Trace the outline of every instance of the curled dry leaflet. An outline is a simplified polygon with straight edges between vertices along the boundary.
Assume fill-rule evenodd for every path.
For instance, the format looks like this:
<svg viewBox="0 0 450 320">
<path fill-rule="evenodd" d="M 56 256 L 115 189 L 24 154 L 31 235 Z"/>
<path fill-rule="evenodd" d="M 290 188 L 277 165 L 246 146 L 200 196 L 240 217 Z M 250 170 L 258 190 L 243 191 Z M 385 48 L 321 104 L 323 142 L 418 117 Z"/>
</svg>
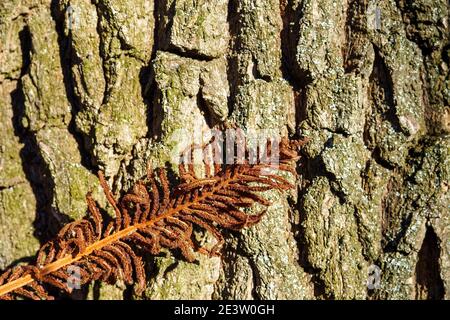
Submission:
<svg viewBox="0 0 450 320">
<path fill-rule="evenodd" d="M 131 191 L 116 201 L 102 173 L 99 171 L 99 179 L 109 203 L 115 211 L 115 218 L 108 223 L 104 222 L 102 215 L 91 195 L 87 194 L 88 216 L 82 219 L 65 225 L 55 238 L 42 246 L 37 255 L 36 262 L 31 265 L 20 265 L 7 270 L 0 276 L 0 298 L 9 300 L 19 298 L 42 299 L 53 299 L 48 290 L 52 287 L 70 293 L 74 287 L 70 285 L 70 278 L 74 269 L 78 270 L 81 285 L 97 280 L 112 284 L 121 279 L 127 284 L 133 284 L 136 295 L 141 294 L 145 288 L 146 282 L 142 255 L 146 252 L 157 255 L 162 247 L 178 250 L 187 261 L 194 262 L 194 250 L 212 256 L 217 255 L 223 242 L 222 229 L 237 230 L 259 223 L 264 212 L 256 215 L 243 213 L 242 209 L 252 207 L 256 202 L 265 207 L 271 204 L 258 193 L 269 190 L 287 190 L 293 187 L 281 174 L 282 171 L 295 173 L 295 163 L 299 156 L 298 149 L 307 141 L 282 138 L 277 148 L 279 163 L 272 164 L 259 161 L 251 164 L 247 161 L 239 163 L 220 165 L 203 160 L 206 174 L 201 178 L 197 177 L 192 164 L 180 163 L 179 168 L 180 182 L 177 186 L 170 188 L 165 169 L 149 170 L 146 178 L 136 183 Z M 194 225 L 213 234 L 218 241 L 211 249 L 200 248 L 191 240 Z M 272 142 L 267 141 L 266 153 L 270 155 Z"/>
</svg>

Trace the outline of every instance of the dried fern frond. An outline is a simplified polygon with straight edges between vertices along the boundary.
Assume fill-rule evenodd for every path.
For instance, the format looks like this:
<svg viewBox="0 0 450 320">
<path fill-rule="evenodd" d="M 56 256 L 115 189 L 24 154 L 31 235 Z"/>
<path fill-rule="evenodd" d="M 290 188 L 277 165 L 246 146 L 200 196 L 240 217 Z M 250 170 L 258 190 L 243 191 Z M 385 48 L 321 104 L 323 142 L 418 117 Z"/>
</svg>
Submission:
<svg viewBox="0 0 450 320">
<path fill-rule="evenodd" d="M 40 248 L 34 265 L 18 266 L 5 271 L 0 277 L 0 299 L 28 298 L 33 299 L 52 299 L 47 289 L 48 285 L 70 293 L 73 289 L 69 284 L 74 270 L 78 270 L 81 285 L 97 280 L 113 284 L 120 278 L 127 284 L 135 284 L 135 294 L 142 294 L 146 284 L 144 267 L 141 255 L 144 251 L 157 255 L 163 247 L 178 250 L 187 261 L 193 262 L 195 247 L 192 240 L 193 227 L 197 226 L 211 233 L 218 240 L 212 249 L 201 248 L 196 250 L 213 256 L 217 254 L 224 240 L 220 229 L 239 230 L 259 222 L 263 214 L 251 215 L 245 214 L 241 209 L 250 207 L 256 203 L 267 207 L 271 203 L 257 193 L 268 190 L 286 190 L 293 187 L 278 171 L 296 172 L 292 164 L 298 159 L 298 150 L 305 142 L 283 138 L 279 146 L 279 164 L 275 165 L 258 161 L 254 164 L 247 162 L 222 165 L 212 164 L 204 159 L 206 169 L 214 167 L 214 170 L 207 170 L 204 178 L 197 177 L 192 165 L 180 164 L 179 168 L 181 183 L 171 190 L 165 170 L 149 170 L 146 179 L 137 182 L 131 191 L 116 201 L 102 173 L 99 171 L 99 179 L 109 203 L 115 211 L 115 220 L 105 224 L 102 215 L 90 193 L 86 196 L 88 207 L 88 216 L 63 227 L 55 239 L 46 243 Z M 267 148 L 269 155 L 272 149 L 269 142 Z"/>
</svg>

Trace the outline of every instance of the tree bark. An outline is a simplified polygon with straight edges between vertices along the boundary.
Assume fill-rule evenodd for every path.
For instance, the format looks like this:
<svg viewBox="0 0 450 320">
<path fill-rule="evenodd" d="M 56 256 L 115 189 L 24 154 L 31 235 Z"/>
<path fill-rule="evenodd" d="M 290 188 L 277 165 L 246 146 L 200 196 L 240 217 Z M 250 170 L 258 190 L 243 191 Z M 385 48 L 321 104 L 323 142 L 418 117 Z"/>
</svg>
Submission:
<svg viewBox="0 0 450 320">
<path fill-rule="evenodd" d="M 237 234 L 229 233 L 221 258 L 198 257 L 196 265 L 179 260 L 169 252 L 149 259 L 149 283 L 143 299 L 450 299 L 450 84 L 449 69 L 450 57 L 449 2 L 445 0 L 346 0 L 339 2 L 328 0 L 59 0 L 5 0 L 0 2 L 0 269 L 31 259 L 41 243 L 51 238 L 64 223 L 85 215 L 85 194 L 91 189 L 106 211 L 107 205 L 96 178 L 96 170 L 103 170 L 118 195 L 144 174 L 147 165 L 173 167 L 171 154 L 178 141 L 173 135 L 183 129 L 205 130 L 229 122 L 245 129 L 273 130 L 277 133 L 309 137 L 298 168 L 297 190 L 287 195 L 267 194 L 273 204 L 260 224 Z M 93 284 L 78 294 L 89 299 L 136 298 L 122 285 Z M 197 233 L 200 242 L 214 241 L 208 234 Z"/>
</svg>

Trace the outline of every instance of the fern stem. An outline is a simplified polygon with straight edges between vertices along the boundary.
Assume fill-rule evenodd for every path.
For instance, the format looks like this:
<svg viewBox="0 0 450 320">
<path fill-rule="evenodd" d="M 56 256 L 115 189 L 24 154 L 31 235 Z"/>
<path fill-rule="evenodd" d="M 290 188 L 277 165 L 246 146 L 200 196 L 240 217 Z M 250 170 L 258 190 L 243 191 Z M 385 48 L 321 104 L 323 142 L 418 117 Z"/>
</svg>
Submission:
<svg viewBox="0 0 450 320">
<path fill-rule="evenodd" d="M 162 214 L 148 221 L 133 225 L 112 234 L 88 246 L 85 250 L 74 257 L 68 255 L 49 264 L 42 268 L 38 275 L 45 276 L 77 261 L 78 261 L 94 252 L 119 240 L 130 235 L 139 229 L 151 226 L 168 217 L 173 216 L 193 204 L 198 203 L 225 187 L 233 180 L 237 179 L 236 175 L 220 182 L 208 192 L 206 192 L 193 201 L 178 205 L 174 208 L 168 208 L 168 210 Z M 29 284 L 36 280 L 32 275 L 28 274 L 17 279 L 0 286 L 0 296 L 4 295 Z"/>
</svg>

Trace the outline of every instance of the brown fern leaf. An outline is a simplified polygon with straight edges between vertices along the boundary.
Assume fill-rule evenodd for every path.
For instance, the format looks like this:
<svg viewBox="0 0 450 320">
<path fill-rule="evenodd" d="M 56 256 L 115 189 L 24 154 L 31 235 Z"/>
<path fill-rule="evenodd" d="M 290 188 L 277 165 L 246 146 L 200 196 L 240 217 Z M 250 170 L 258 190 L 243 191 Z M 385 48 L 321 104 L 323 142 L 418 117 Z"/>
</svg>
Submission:
<svg viewBox="0 0 450 320">
<path fill-rule="evenodd" d="M 102 173 L 99 171 L 99 179 L 109 203 L 115 211 L 115 220 L 106 225 L 96 203 L 92 198 L 90 193 L 86 196 L 89 215 L 83 219 L 70 223 L 63 227 L 55 239 L 43 245 L 38 252 L 35 265 L 19 266 L 5 271 L 0 277 L 0 299 L 26 298 L 31 299 L 52 299 L 46 288 L 51 286 L 67 292 L 72 292 L 72 281 L 79 279 L 81 285 L 97 280 L 113 284 L 120 278 L 127 284 L 135 284 L 135 292 L 141 295 L 146 283 L 144 267 L 141 256 L 144 251 L 157 255 L 162 248 L 178 250 L 187 261 L 195 261 L 194 250 L 212 256 L 217 255 L 224 240 L 220 229 L 238 230 L 258 223 L 264 214 L 248 215 L 241 210 L 250 207 L 256 203 L 267 207 L 271 203 L 257 193 L 268 190 L 286 190 L 293 187 L 285 178 L 280 175 L 279 171 L 296 172 L 292 165 L 298 158 L 298 150 L 306 141 L 294 141 L 283 138 L 279 145 L 279 165 L 265 163 L 260 159 L 253 165 L 247 161 L 228 165 L 212 164 L 205 156 L 204 163 L 206 168 L 214 169 L 214 174 L 207 170 L 205 179 L 197 177 L 191 164 L 181 164 L 179 168 L 181 183 L 171 191 L 165 170 L 159 169 L 155 172 L 149 169 L 146 179 L 136 183 L 132 190 L 116 201 Z M 193 226 L 197 226 L 209 232 L 218 240 L 212 249 L 201 248 L 196 249 L 192 240 Z M 270 155 L 272 146 L 268 142 L 266 154 Z M 76 279 L 72 278 L 76 271 Z"/>
</svg>

